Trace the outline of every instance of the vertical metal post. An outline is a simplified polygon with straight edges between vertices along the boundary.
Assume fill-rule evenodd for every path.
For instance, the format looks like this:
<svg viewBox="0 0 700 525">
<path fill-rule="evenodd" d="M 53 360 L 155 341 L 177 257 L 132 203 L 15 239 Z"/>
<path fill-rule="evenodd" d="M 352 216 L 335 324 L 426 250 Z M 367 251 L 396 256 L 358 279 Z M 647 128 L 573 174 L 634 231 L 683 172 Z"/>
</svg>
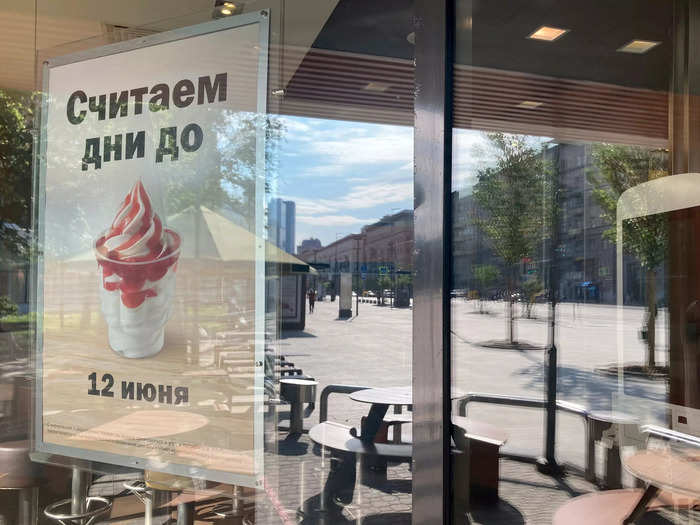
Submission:
<svg viewBox="0 0 700 525">
<path fill-rule="evenodd" d="M 87 498 L 89 485 L 88 481 L 89 477 L 89 473 L 73 466 L 72 477 L 71 504 L 71 514 L 81 514 L 86 512 L 87 508 Z"/>
<path fill-rule="evenodd" d="M 144 525 L 152 525 L 153 509 L 153 496 L 148 494 L 147 493 L 143 501 L 144 501 Z"/>
<path fill-rule="evenodd" d="M 700 387 L 697 381 L 689 378 L 696 378 L 700 369 L 700 359 L 696 345 L 688 340 L 686 333 L 688 324 L 687 309 L 696 297 L 698 274 L 694 248 L 695 239 L 694 232 L 700 219 L 696 211 L 680 210 L 669 214 L 673 226 L 669 231 L 668 265 L 670 275 L 680 276 L 669 281 L 668 299 L 669 332 L 669 403 L 700 408 Z M 700 96 L 700 4 L 691 0 L 675 0 L 673 20 L 673 68 L 671 88 L 670 134 L 671 144 L 671 170 L 673 174 L 700 172 Z"/>
<path fill-rule="evenodd" d="M 291 403 L 290 408 L 290 423 L 289 434 L 299 434 L 303 433 L 303 402 L 297 399 Z"/>
<path fill-rule="evenodd" d="M 38 487 L 31 487 L 29 488 L 24 488 L 19 490 L 19 500 L 18 523 L 20 525 L 36 525 L 38 522 L 38 495 L 39 491 Z"/>
<path fill-rule="evenodd" d="M 176 525 L 192 525 L 194 522 L 194 502 L 185 502 L 177 504 L 177 512 Z"/>
<path fill-rule="evenodd" d="M 555 450 L 556 440 L 557 385 L 558 361 L 556 342 L 556 312 L 559 288 L 559 253 L 558 249 L 559 241 L 559 146 L 552 160 L 554 165 L 552 170 L 551 191 L 548 197 L 551 201 L 548 221 L 551 233 L 550 239 L 549 292 L 550 307 L 549 312 L 549 323 L 548 344 L 546 352 L 545 415 L 545 452 L 544 457 L 539 459 L 537 465 L 540 472 L 554 476 L 559 476 L 563 475 L 563 470 L 556 460 Z"/>
<path fill-rule="evenodd" d="M 454 0 L 415 0 L 415 65 L 414 194 L 414 243 L 413 376 L 413 524 L 434 525 L 451 523 L 450 483 L 450 436 L 451 432 L 450 415 L 450 310 L 449 306 L 451 206 L 451 166 L 452 148 L 451 106 L 453 27 Z"/>
</svg>

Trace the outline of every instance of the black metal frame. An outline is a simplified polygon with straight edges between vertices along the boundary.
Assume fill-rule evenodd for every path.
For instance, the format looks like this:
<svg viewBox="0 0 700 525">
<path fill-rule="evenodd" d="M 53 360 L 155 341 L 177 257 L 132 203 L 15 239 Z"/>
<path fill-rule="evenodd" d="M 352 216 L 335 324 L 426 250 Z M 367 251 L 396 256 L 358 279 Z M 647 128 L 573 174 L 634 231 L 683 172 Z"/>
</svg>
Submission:
<svg viewBox="0 0 700 525">
<path fill-rule="evenodd" d="M 451 418 L 450 382 L 451 378 L 450 327 L 451 201 L 452 125 L 452 68 L 453 62 L 454 0 L 415 0 L 415 83 L 414 176 L 414 247 L 413 374 L 413 524 L 451 524 L 450 422 Z"/>
</svg>

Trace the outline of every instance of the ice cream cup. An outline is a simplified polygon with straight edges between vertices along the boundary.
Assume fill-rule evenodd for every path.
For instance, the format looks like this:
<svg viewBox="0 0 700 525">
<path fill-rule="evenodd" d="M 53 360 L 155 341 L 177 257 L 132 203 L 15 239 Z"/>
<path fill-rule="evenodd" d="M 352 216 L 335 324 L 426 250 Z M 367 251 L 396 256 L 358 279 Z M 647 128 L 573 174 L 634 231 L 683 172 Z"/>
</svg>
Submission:
<svg viewBox="0 0 700 525">
<path fill-rule="evenodd" d="M 95 243 L 95 252 L 99 268 L 101 308 L 108 327 L 108 338 L 110 346 L 113 350 L 127 358 L 142 358 L 152 356 L 160 352 L 164 345 L 165 325 L 172 315 L 175 290 L 175 275 L 180 252 L 181 239 L 178 233 L 166 228 L 165 233 L 168 240 L 168 249 L 162 257 L 148 261 L 123 261 L 111 258 L 98 249 L 105 240 L 105 235 L 100 236 Z"/>
</svg>

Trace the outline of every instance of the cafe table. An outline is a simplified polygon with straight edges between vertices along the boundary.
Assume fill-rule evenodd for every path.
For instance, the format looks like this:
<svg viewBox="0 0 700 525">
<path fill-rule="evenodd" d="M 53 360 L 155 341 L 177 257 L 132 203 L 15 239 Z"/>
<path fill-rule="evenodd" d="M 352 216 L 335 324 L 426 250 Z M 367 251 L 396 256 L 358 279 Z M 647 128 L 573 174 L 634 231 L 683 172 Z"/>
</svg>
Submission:
<svg viewBox="0 0 700 525">
<path fill-rule="evenodd" d="M 633 523 L 644 514 L 649 504 L 658 494 L 661 490 L 670 492 L 675 496 L 686 496 L 690 500 L 700 501 L 700 451 L 695 451 L 685 454 L 664 449 L 645 449 L 635 453 L 623 460 L 626 470 L 639 479 L 647 483 L 647 487 L 636 506 L 623 523 Z"/>
<path fill-rule="evenodd" d="M 413 403 L 411 386 L 399 386 L 396 387 L 370 388 L 356 391 L 350 394 L 349 398 L 357 402 L 366 403 L 371 405 L 370 410 L 362 425 L 360 439 L 365 442 L 373 442 L 382 425 L 385 416 L 390 406 L 412 408 Z M 453 389 L 452 392 L 452 399 L 464 396 L 463 392 Z"/>
</svg>

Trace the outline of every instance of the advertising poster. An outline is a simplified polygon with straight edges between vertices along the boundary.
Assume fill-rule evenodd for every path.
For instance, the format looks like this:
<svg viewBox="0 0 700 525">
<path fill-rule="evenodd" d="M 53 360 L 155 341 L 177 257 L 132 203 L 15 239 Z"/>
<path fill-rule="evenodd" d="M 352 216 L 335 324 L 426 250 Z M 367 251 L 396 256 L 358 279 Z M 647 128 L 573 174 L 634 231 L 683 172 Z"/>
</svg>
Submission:
<svg viewBox="0 0 700 525">
<path fill-rule="evenodd" d="M 267 16 L 261 12 L 214 21 L 53 60 L 45 64 L 37 218 L 39 257 L 36 284 L 38 313 L 35 449 L 39 452 L 253 486 L 262 470 L 262 394 L 264 350 L 264 122 L 267 67 Z"/>
</svg>

